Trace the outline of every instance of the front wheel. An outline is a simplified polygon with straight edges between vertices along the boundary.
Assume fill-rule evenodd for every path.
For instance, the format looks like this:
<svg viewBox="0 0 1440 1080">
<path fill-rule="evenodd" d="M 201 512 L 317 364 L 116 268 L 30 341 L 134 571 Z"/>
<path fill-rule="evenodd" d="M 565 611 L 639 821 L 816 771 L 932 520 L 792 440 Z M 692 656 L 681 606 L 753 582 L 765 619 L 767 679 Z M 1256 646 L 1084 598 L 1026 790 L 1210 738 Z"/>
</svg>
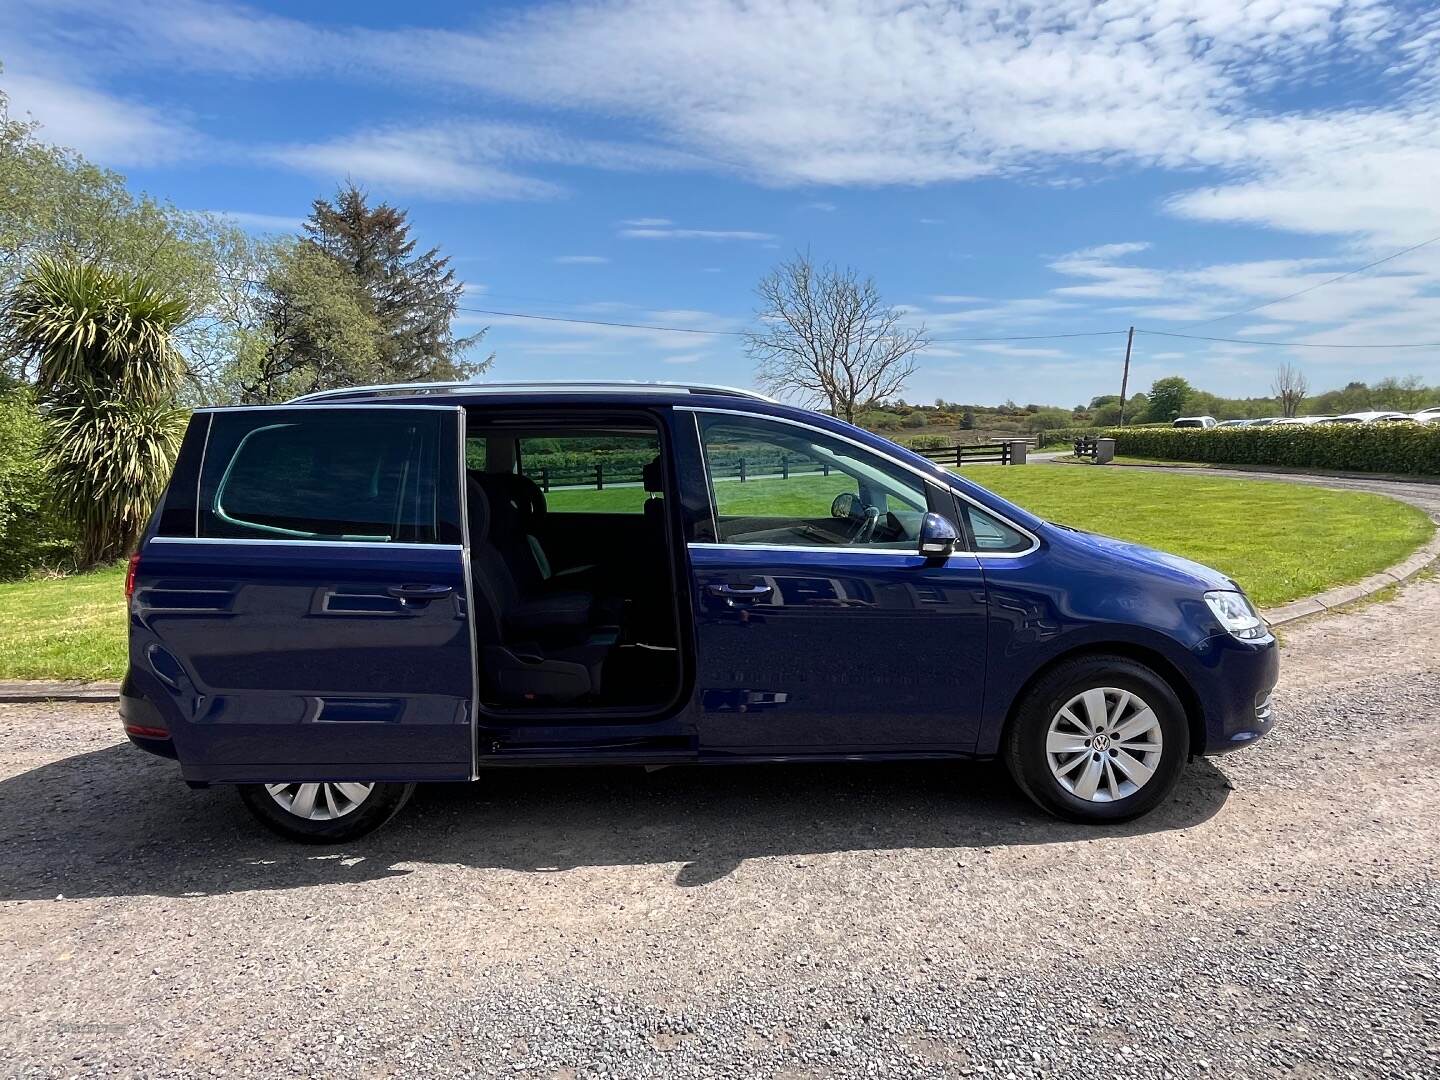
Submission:
<svg viewBox="0 0 1440 1080">
<path fill-rule="evenodd" d="M 1003 752 L 1010 771 L 1020 788 L 1041 807 L 1058 816 L 1080 822 L 1121 822 L 1140 816 L 1162 802 L 1176 784 L 1189 753 L 1189 728 L 1184 709 L 1169 683 L 1144 665 L 1122 657 L 1096 656 L 1063 663 L 1041 678 L 1023 699 L 1007 733 Z"/>
<path fill-rule="evenodd" d="M 375 830 L 390 820 L 406 803 L 415 787 L 414 783 L 296 782 L 292 783 L 244 784 L 239 786 L 239 794 L 246 807 L 269 829 L 289 839 L 310 843 L 336 843 L 350 840 Z"/>
</svg>

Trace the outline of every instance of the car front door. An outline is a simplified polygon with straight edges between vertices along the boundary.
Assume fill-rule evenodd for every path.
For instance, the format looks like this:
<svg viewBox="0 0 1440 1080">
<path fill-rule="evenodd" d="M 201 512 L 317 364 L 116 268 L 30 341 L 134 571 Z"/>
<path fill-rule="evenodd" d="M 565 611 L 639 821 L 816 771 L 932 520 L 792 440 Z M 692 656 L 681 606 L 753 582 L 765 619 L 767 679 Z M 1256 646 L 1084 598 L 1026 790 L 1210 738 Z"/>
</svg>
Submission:
<svg viewBox="0 0 1440 1080">
<path fill-rule="evenodd" d="M 786 755 L 969 750 L 976 742 L 985 688 L 986 591 L 978 561 L 968 552 L 930 560 L 918 554 L 919 525 L 927 510 L 955 519 L 954 495 L 924 475 L 842 436 L 783 418 L 692 409 L 694 450 L 688 472 L 689 502 L 709 509 L 692 518 L 688 551 L 696 616 L 698 731 L 701 753 Z"/>
<path fill-rule="evenodd" d="M 132 606 L 132 669 L 164 685 L 184 720 L 172 734 L 189 779 L 463 779 L 471 774 L 474 683 L 461 488 L 462 411 L 439 406 L 317 405 L 200 412 L 191 423 L 205 426 L 203 464 L 173 482 L 155 534 L 145 541 Z"/>
</svg>

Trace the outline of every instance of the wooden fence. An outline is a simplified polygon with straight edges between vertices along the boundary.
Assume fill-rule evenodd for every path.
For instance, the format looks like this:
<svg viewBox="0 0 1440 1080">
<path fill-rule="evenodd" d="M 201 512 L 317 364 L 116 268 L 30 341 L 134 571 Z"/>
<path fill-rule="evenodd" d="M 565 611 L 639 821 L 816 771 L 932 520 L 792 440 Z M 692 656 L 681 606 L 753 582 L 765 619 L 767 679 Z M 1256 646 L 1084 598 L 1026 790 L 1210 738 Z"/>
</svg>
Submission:
<svg viewBox="0 0 1440 1080">
<path fill-rule="evenodd" d="M 958 467 L 969 464 L 986 463 L 1012 464 L 1012 447 L 1009 441 L 988 444 L 921 449 L 914 451 L 937 463 Z"/>
</svg>

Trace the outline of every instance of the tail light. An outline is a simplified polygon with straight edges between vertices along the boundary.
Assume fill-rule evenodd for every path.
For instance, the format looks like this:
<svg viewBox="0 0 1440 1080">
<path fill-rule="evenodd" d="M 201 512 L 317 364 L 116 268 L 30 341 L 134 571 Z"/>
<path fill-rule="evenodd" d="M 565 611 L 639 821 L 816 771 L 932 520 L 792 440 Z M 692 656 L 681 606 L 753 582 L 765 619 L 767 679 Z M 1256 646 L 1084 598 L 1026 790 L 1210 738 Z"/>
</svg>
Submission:
<svg viewBox="0 0 1440 1080">
<path fill-rule="evenodd" d="M 124 583 L 124 596 L 127 602 L 133 597 L 136 577 L 140 561 L 140 554 L 138 550 L 129 557 Z"/>
</svg>

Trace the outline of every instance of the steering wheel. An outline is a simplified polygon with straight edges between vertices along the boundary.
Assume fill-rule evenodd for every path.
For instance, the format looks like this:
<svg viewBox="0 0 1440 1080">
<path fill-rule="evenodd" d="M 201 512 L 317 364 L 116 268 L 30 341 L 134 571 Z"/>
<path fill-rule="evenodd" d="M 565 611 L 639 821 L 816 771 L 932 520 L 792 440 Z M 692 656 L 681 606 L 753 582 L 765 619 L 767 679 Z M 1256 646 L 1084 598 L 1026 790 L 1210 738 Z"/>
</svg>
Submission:
<svg viewBox="0 0 1440 1080">
<path fill-rule="evenodd" d="M 869 543 L 873 537 L 880 516 L 878 508 L 871 506 L 865 506 L 863 513 L 863 517 L 850 541 L 855 544 L 862 544 Z"/>
<path fill-rule="evenodd" d="M 870 542 L 877 526 L 880 514 L 876 507 L 864 505 L 856 494 L 842 491 L 832 502 L 831 513 L 834 518 L 855 522 L 855 530 L 846 542 L 853 544 Z"/>
</svg>

